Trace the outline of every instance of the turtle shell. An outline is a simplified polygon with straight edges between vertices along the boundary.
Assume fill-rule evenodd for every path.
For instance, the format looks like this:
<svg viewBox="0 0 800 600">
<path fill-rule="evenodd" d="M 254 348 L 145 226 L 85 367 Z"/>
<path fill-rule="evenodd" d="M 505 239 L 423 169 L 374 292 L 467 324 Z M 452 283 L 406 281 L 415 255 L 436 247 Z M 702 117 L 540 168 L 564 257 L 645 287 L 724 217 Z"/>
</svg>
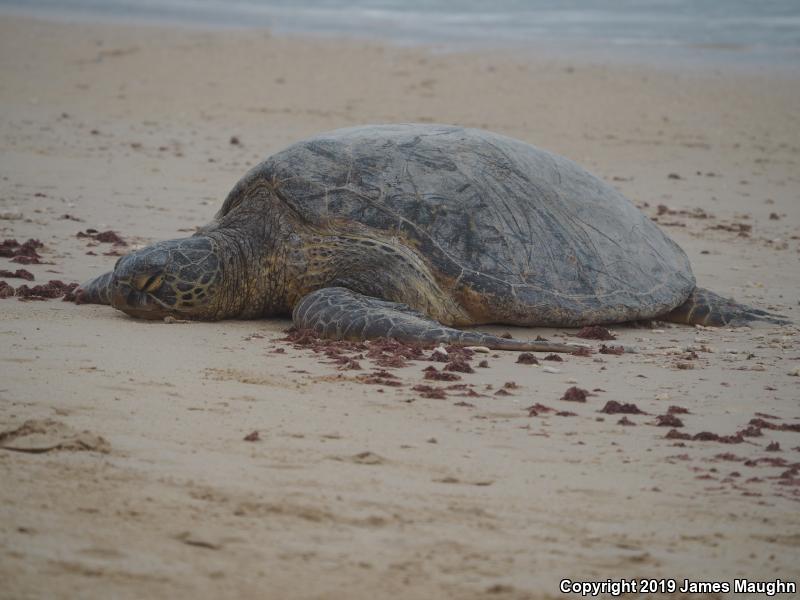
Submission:
<svg viewBox="0 0 800 600">
<path fill-rule="evenodd" d="M 294 144 L 255 167 L 236 187 L 240 190 L 260 178 L 270 181 L 284 202 L 311 224 L 329 228 L 332 223 L 348 224 L 412 246 L 427 263 L 443 287 L 459 298 L 480 298 L 485 321 L 538 325 L 575 325 L 656 317 L 683 303 L 696 285 L 686 253 L 623 195 L 572 161 L 515 139 L 480 130 L 431 124 L 401 124 L 354 127 L 325 133 Z M 236 188 L 219 214 L 225 214 L 234 204 Z"/>
</svg>

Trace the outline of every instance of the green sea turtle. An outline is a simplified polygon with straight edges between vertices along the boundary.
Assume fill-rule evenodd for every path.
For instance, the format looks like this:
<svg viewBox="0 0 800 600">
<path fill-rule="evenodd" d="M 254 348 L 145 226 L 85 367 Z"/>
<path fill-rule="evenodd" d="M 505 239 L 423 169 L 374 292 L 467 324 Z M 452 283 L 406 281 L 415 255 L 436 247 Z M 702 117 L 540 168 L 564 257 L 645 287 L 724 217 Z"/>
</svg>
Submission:
<svg viewBox="0 0 800 600">
<path fill-rule="evenodd" d="M 501 349 L 570 350 L 571 346 L 506 339 L 456 328 L 490 323 L 529 326 L 583 326 L 655 318 L 686 324 L 723 325 L 755 321 L 780 322 L 779 316 L 742 305 L 698 287 L 684 251 L 620 193 L 569 160 L 511 138 L 476 129 L 428 124 L 360 126 L 324 133 L 292 145 L 256 166 L 237 183 L 212 221 L 191 237 L 158 243 L 120 258 L 113 271 L 84 284 L 77 292 L 78 301 L 108 304 L 134 317 L 160 319 L 166 316 L 208 320 L 292 315 L 295 325 L 329 338 L 366 339 L 386 336 L 409 342 L 479 344 Z"/>
</svg>

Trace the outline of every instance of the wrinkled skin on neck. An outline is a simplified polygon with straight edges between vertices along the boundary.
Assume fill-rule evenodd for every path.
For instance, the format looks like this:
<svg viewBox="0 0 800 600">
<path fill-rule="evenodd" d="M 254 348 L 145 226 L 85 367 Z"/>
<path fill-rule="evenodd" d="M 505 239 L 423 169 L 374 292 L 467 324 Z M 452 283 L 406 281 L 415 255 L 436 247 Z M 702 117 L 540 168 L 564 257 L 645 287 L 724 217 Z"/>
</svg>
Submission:
<svg viewBox="0 0 800 600">
<path fill-rule="evenodd" d="M 242 204 L 233 212 L 203 228 L 201 232 L 191 237 L 160 242 L 120 258 L 113 271 L 84 284 L 76 292 L 77 302 L 109 304 L 133 317 L 148 319 L 162 319 L 168 316 L 182 319 L 215 320 L 230 318 L 251 318 L 289 313 L 282 282 L 286 281 L 284 261 L 280 260 L 282 244 L 274 223 L 255 202 Z"/>
</svg>

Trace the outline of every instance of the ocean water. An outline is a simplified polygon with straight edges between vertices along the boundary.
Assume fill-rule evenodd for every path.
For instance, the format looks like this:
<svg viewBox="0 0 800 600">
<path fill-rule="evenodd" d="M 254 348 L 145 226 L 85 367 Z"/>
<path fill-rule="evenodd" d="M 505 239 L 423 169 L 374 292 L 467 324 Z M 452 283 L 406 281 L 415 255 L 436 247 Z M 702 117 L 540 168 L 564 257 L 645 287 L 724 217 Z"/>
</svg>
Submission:
<svg viewBox="0 0 800 600">
<path fill-rule="evenodd" d="M 261 27 L 280 33 L 306 33 L 382 39 L 405 44 L 425 43 L 448 47 L 479 44 L 493 46 L 543 45 L 644 56 L 704 57 L 714 59 L 800 65 L 800 0 L 0 0 L 0 9 L 80 19 L 87 18 L 165 22 L 222 27 Z"/>
</svg>

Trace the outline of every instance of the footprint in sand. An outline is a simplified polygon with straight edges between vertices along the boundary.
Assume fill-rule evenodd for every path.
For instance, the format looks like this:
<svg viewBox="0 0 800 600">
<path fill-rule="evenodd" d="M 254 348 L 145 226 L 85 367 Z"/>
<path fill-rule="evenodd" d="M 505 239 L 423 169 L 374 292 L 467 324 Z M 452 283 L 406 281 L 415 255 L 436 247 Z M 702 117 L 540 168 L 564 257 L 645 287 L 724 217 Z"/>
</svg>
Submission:
<svg viewBox="0 0 800 600">
<path fill-rule="evenodd" d="M 355 464 L 374 465 L 384 464 L 388 461 L 379 455 L 369 451 L 366 451 L 350 456 L 330 456 L 331 459 L 339 461 L 357 463 Z"/>
<path fill-rule="evenodd" d="M 77 451 L 92 451 L 104 453 L 110 452 L 112 446 L 104 438 L 88 431 L 78 431 L 60 421 L 49 419 L 36 419 L 27 421 L 15 429 L 0 432 L 0 448 L 13 451 L 31 453 L 43 453 L 62 450 Z"/>
</svg>

